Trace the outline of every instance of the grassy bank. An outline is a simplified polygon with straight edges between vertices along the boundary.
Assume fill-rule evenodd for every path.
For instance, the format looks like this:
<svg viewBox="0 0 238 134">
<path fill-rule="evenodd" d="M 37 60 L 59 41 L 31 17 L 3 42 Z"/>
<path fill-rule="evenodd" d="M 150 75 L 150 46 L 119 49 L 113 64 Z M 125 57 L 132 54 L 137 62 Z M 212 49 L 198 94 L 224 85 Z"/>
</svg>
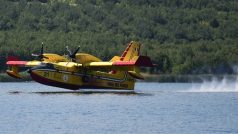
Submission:
<svg viewBox="0 0 238 134">
<path fill-rule="evenodd" d="M 237 75 L 215 75 L 211 74 L 195 75 L 179 75 L 165 74 L 157 75 L 147 74 L 143 74 L 145 77 L 145 81 L 148 82 L 159 82 L 163 83 L 168 82 L 174 83 L 175 82 L 189 83 L 194 82 L 202 82 L 207 81 L 218 80 L 220 81 L 225 79 L 231 81 L 236 81 L 237 79 Z"/>
<path fill-rule="evenodd" d="M 25 72 L 21 73 L 20 73 L 22 77 L 21 79 L 16 79 L 9 76 L 5 73 L 1 73 L 0 76 L 0 82 L 20 82 L 31 81 L 32 80 L 29 74 Z"/>
</svg>

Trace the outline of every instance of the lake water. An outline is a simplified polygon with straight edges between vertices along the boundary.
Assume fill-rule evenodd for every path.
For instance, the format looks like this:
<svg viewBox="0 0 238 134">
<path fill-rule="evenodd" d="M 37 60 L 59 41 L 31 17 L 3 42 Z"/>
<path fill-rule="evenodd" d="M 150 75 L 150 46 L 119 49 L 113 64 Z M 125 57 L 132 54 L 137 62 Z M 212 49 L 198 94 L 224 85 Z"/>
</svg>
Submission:
<svg viewBox="0 0 238 134">
<path fill-rule="evenodd" d="M 46 86 L 37 83 L 32 82 L 28 83 L 0 83 L 0 134 L 53 134 L 132 134 L 130 133 L 138 134 L 229 134 L 238 134 L 238 86 L 237 82 L 210 82 L 197 84 L 189 83 L 136 83 L 135 92 L 111 92 L 95 91 L 73 92 L 63 89 Z"/>
</svg>

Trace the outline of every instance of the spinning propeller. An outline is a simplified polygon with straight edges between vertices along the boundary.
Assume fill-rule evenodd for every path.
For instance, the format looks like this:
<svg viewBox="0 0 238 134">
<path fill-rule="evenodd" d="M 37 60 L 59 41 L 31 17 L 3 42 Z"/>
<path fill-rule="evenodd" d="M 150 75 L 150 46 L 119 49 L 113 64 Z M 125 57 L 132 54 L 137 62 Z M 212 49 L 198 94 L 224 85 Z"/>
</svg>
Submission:
<svg viewBox="0 0 238 134">
<path fill-rule="evenodd" d="M 32 54 L 32 56 L 37 57 L 41 62 L 42 60 L 43 62 L 44 58 L 48 59 L 48 57 L 44 56 L 44 45 L 42 41 L 42 44 L 40 54 Z"/>
<path fill-rule="evenodd" d="M 77 52 L 79 51 L 80 47 L 79 45 L 78 47 L 73 54 L 72 51 L 68 48 L 70 47 L 66 46 L 67 51 L 69 52 L 68 57 L 72 59 L 74 61 L 75 61 Z"/>
</svg>

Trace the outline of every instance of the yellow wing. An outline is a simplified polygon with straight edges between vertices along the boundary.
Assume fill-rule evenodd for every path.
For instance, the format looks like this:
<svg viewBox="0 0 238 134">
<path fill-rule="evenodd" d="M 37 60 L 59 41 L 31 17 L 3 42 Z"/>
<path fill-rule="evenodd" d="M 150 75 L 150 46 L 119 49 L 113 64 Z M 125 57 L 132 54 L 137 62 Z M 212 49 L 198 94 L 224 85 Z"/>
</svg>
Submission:
<svg viewBox="0 0 238 134">
<path fill-rule="evenodd" d="M 92 55 L 84 53 L 77 53 L 76 56 L 76 62 L 79 63 L 83 64 L 91 62 L 101 62 L 102 60 Z"/>
<path fill-rule="evenodd" d="M 139 79 L 144 79 L 142 75 L 140 73 L 139 67 L 152 67 L 154 66 L 151 61 L 149 57 L 145 56 L 134 56 L 131 60 L 127 61 L 121 61 L 97 62 L 87 62 L 89 63 L 74 65 L 77 66 L 79 68 L 86 68 L 90 70 L 105 70 L 114 72 L 117 71 L 126 71 L 133 77 Z"/>
<path fill-rule="evenodd" d="M 45 53 L 45 54 L 42 55 L 46 58 L 43 58 L 43 61 L 46 62 L 55 62 L 53 63 L 62 62 L 67 62 L 70 60 L 66 58 L 66 57 L 58 55 L 58 54 Z"/>
<path fill-rule="evenodd" d="M 37 60 L 31 61 L 22 61 L 18 58 L 13 56 L 9 56 L 7 59 L 7 63 L 6 63 L 10 68 L 10 70 L 7 70 L 7 74 L 13 77 L 17 78 L 21 78 L 20 74 L 19 73 L 19 69 L 17 68 L 22 67 L 32 67 L 40 65 L 43 63 L 52 63 L 65 62 L 69 62 L 69 61 L 66 57 L 55 54 L 43 54 L 44 58 L 43 57 L 43 61 L 35 61 Z"/>
<path fill-rule="evenodd" d="M 98 68 L 96 67 L 101 68 L 101 67 L 108 68 L 106 67 L 110 68 L 112 67 L 120 69 L 121 68 L 127 68 L 133 66 L 151 67 L 153 67 L 154 66 L 151 61 L 149 57 L 145 56 L 134 56 L 131 60 L 127 61 L 117 61 L 101 62 L 89 62 L 82 65 L 83 67 L 94 68 Z"/>
<path fill-rule="evenodd" d="M 8 70 L 6 71 L 8 75 L 9 75 L 15 78 L 21 78 L 21 76 L 20 76 L 18 68 L 21 67 L 32 67 L 40 65 L 42 63 L 39 61 L 7 61 L 7 65 L 10 66 L 10 70 Z"/>
</svg>

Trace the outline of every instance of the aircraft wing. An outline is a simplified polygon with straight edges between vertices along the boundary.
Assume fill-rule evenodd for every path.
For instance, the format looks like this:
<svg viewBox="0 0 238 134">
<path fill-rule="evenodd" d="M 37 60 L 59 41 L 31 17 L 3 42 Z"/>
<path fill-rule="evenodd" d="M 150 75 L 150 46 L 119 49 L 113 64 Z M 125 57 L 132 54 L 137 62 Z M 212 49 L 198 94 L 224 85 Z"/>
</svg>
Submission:
<svg viewBox="0 0 238 134">
<path fill-rule="evenodd" d="M 6 63 L 10 68 L 11 69 L 7 70 L 7 74 L 15 78 L 21 78 L 21 77 L 18 70 L 20 70 L 17 68 L 22 67 L 32 67 L 37 66 L 42 64 L 42 62 L 40 61 L 21 61 L 18 57 L 10 56 L 7 59 L 7 63 Z"/>
<path fill-rule="evenodd" d="M 7 64 L 9 66 L 9 70 L 6 71 L 8 75 L 9 75 L 15 78 L 21 78 L 20 74 L 19 73 L 19 67 L 34 67 L 42 64 L 43 63 L 53 63 L 51 64 L 62 62 L 68 62 L 70 61 L 66 58 L 62 56 L 56 54 L 52 54 L 48 53 L 50 54 L 43 54 L 44 57 L 40 60 L 42 61 L 35 61 L 37 60 L 31 61 L 22 61 L 17 57 L 13 56 L 9 56 L 7 59 L 6 65 Z"/>
<path fill-rule="evenodd" d="M 135 66 L 142 67 L 152 67 L 154 66 L 149 57 L 145 56 L 135 56 L 132 60 L 128 61 L 122 61 L 106 62 L 91 62 L 83 64 L 83 67 L 94 68 L 116 68 L 114 69 L 118 68 L 118 69 L 122 68 L 126 68 Z"/>
<path fill-rule="evenodd" d="M 40 65 L 42 62 L 38 61 L 7 61 L 7 63 L 6 64 L 10 66 L 27 67 L 32 67 Z"/>
<path fill-rule="evenodd" d="M 68 62 L 70 61 L 66 58 L 62 56 L 56 54 L 52 54 L 48 53 L 47 54 L 43 54 L 44 58 L 43 57 L 41 61 L 33 60 L 35 61 L 22 61 L 17 57 L 13 56 L 9 56 L 7 59 L 7 63 L 6 64 L 10 66 L 26 67 L 32 67 L 37 66 L 42 64 L 42 62 L 47 63 L 53 63 L 64 62 Z"/>
<path fill-rule="evenodd" d="M 113 71 L 111 72 L 118 71 L 126 71 L 133 77 L 139 79 L 143 79 L 145 78 L 141 75 L 138 67 L 153 67 L 156 65 L 152 64 L 152 63 L 149 57 L 145 56 L 136 56 L 129 61 L 124 61 L 102 62 L 91 62 L 83 64 L 83 65 L 81 64 L 77 67 L 84 67 L 93 70 L 101 70 L 99 69 L 106 70 L 104 69 Z"/>
</svg>

